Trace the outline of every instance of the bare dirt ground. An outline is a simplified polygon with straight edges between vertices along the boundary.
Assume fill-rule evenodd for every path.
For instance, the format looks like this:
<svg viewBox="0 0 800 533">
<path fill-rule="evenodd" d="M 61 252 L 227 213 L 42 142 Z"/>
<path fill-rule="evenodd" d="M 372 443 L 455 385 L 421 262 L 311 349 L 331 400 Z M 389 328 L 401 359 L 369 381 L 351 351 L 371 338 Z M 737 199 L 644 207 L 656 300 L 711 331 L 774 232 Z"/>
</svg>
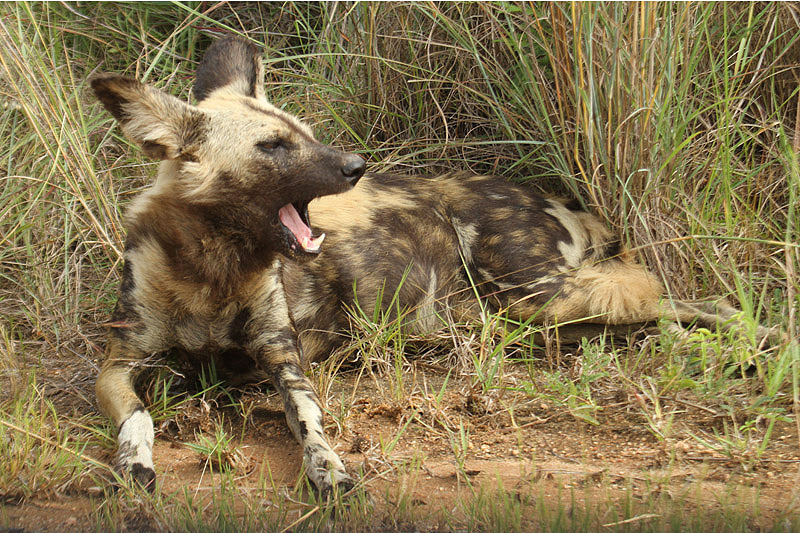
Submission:
<svg viewBox="0 0 800 533">
<path fill-rule="evenodd" d="M 416 369 L 398 400 L 381 381 L 385 378 L 351 372 L 338 376 L 330 388 L 328 410 L 345 414 L 327 417 L 329 435 L 351 472 L 361 472 L 379 515 L 383 510 L 395 508 L 402 499 L 423 517 L 412 529 L 442 528 L 441 517 L 462 514 L 458 501 L 482 489 L 490 493 L 500 487 L 507 493 L 533 497 L 545 507 L 592 500 L 674 501 L 694 511 L 717 509 L 726 504 L 753 511 L 752 528 L 769 527 L 796 506 L 800 489 L 800 452 L 795 426 L 784 423 L 776 426 L 763 460 L 751 461 L 723 456 L 686 435 L 711 430 L 722 421 L 702 407 L 679 401 L 665 401 L 664 409 L 678 413 L 671 439 L 659 440 L 648 429 L 640 411 L 630 408 L 638 400 L 618 397 L 600 398 L 599 426 L 572 417 L 567 409 L 538 401 L 522 401 L 513 392 L 479 394 L 466 378 L 449 378 L 442 393 L 446 375 L 439 369 Z M 220 424 L 235 438 L 239 454 L 236 485 L 257 490 L 260 477 L 268 470 L 277 486 L 295 487 L 302 456 L 284 421 L 279 398 L 268 390 L 247 389 L 236 397 L 249 414 L 243 427 L 241 410 L 195 399 L 187 403 L 180 413 L 157 426 L 154 456 L 163 492 L 190 491 L 201 499 L 210 495 L 218 477 L 187 443 L 195 440 L 198 433 L 212 434 Z M 102 493 L 95 481 L 50 498 L 0 503 L 0 532 L 95 530 L 97 505 Z M 91 411 L 91 394 L 78 388 L 76 394 L 53 393 L 58 407 L 66 412 Z M 112 461 L 112 450 L 95 447 L 85 453 L 107 463 Z M 124 529 L 128 531 L 152 531 L 154 524 L 133 520 Z"/>
</svg>

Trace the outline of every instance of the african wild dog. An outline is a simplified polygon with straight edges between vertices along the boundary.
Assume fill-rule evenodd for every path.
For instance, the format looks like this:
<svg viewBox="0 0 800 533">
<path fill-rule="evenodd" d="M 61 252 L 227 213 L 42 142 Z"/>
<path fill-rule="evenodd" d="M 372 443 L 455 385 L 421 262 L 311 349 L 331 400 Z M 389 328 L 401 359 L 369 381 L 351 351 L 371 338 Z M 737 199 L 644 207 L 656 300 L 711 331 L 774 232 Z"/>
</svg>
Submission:
<svg viewBox="0 0 800 533">
<path fill-rule="evenodd" d="M 269 104 L 263 93 L 263 68 L 257 48 L 243 40 L 231 38 L 214 43 L 198 67 L 194 89 L 195 107 L 137 81 L 112 74 L 92 78 L 92 89 L 129 138 L 141 145 L 147 155 L 163 160 L 155 186 L 137 198 L 128 211 L 122 283 L 107 342 L 105 361 L 97 381 L 98 402 L 119 427 L 118 470 L 147 486 L 154 482 L 152 419 L 133 390 L 132 380 L 145 358 L 175 348 L 199 358 L 213 356 L 235 368 L 255 368 L 269 376 L 283 398 L 288 425 L 302 446 L 309 477 L 321 491 L 351 486 L 351 478 L 324 436 L 319 401 L 301 367 L 301 350 L 308 361 L 323 358 L 337 345 L 337 333 L 348 326 L 343 307 L 357 301 L 370 314 L 380 292 L 399 295 L 399 306 L 416 311 L 408 323 L 419 332 L 438 327 L 443 316 L 468 319 L 479 310 L 474 291 L 495 311 L 540 323 L 578 320 L 608 326 L 644 323 L 664 317 L 713 325 L 732 316 L 731 307 L 716 309 L 713 303 L 660 302 L 662 288 L 657 279 L 626 256 L 619 243 L 593 216 L 559 200 L 545 199 L 527 189 L 487 176 L 446 175 L 428 179 L 365 174 L 363 159 L 320 144 L 301 121 Z"/>
</svg>

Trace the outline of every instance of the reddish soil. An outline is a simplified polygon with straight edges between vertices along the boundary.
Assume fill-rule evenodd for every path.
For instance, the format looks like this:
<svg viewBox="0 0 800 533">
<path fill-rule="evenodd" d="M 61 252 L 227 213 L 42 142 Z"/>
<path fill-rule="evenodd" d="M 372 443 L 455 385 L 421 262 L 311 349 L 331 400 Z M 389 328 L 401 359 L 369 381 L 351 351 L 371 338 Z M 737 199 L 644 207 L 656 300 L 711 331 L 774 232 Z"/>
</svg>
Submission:
<svg viewBox="0 0 800 533">
<path fill-rule="evenodd" d="M 375 380 L 344 374 L 331 386 L 329 409 L 335 413 L 340 402 L 349 406 L 341 431 L 330 415 L 327 420 L 330 438 L 352 472 L 363 471 L 368 491 L 379 510 L 394 507 L 402 498 L 420 510 L 419 516 L 435 517 L 420 529 L 437 526 L 436 515 L 452 512 L 457 500 L 469 494 L 468 485 L 494 490 L 501 483 L 503 490 L 545 500 L 545 505 L 569 504 L 571 493 L 579 503 L 590 492 L 592 500 L 633 498 L 644 503 L 663 496 L 701 510 L 736 504 L 742 509 L 759 509 L 753 527 L 767 526 L 796 508 L 800 483 L 800 451 L 794 425 L 776 424 L 764 460 L 732 459 L 713 452 L 684 435 L 719 424 L 699 406 L 665 402 L 664 409 L 680 409 L 671 438 L 664 442 L 655 438 L 629 398 L 597 399 L 602 408 L 599 426 L 573 418 L 566 409 L 521 399 L 512 393 L 482 395 L 472 391 L 467 380 L 451 379 L 439 402 L 435 399 L 445 378 L 439 371 L 416 372 L 402 400 L 392 400 L 388 387 Z M 238 448 L 241 455 L 237 471 L 237 486 L 257 488 L 259 475 L 268 469 L 278 486 L 295 487 L 302 457 L 284 421 L 278 397 L 270 392 L 248 391 L 239 399 L 253 408 L 244 429 L 237 411 L 192 402 L 179 414 L 156 429 L 155 461 L 164 493 L 187 489 L 202 497 L 214 483 L 215 475 L 195 452 L 183 445 L 199 432 L 212 432 L 219 420 L 230 435 L 246 435 Z M 93 528 L 99 487 L 82 486 L 50 499 L 35 499 L 15 504 L 0 504 L 0 532 L 82 530 Z M 111 450 L 88 450 L 88 454 L 110 463 Z M 153 525 L 131 523 L 124 529 L 150 531 Z M 459 434 L 459 424 L 468 433 L 464 441 Z"/>
</svg>

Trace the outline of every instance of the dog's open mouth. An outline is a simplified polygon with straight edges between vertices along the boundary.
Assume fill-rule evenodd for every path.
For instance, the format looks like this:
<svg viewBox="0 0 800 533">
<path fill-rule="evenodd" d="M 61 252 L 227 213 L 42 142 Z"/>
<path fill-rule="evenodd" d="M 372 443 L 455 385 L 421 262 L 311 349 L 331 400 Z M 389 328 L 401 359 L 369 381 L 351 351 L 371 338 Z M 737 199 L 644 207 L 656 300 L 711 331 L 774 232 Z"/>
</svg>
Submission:
<svg viewBox="0 0 800 533">
<path fill-rule="evenodd" d="M 324 233 L 317 237 L 313 237 L 308 214 L 308 201 L 302 202 L 295 202 L 287 204 L 280 209 L 278 213 L 278 217 L 289 240 L 289 246 L 293 252 L 301 251 L 312 254 L 316 254 L 320 252 L 321 245 L 325 237 Z"/>
</svg>

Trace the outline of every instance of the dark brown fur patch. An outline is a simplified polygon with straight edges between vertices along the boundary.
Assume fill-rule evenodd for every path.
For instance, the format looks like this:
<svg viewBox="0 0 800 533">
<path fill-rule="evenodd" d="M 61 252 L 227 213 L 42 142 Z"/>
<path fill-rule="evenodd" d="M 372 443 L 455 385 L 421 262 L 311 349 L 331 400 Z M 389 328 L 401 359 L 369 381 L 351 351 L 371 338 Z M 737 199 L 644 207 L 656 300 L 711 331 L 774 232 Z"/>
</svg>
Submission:
<svg viewBox="0 0 800 533">
<path fill-rule="evenodd" d="M 121 122 L 125 121 L 128 117 L 127 113 L 121 108 L 125 101 L 118 98 L 118 92 L 112 88 L 115 85 L 127 87 L 130 90 L 138 90 L 138 82 L 118 76 L 112 75 L 99 75 L 91 79 L 90 84 L 97 97 L 114 118 Z"/>
<path fill-rule="evenodd" d="M 564 204 L 566 208 L 570 210 L 571 211 L 585 211 L 584 207 L 583 206 L 579 200 L 573 198 L 568 201 Z"/>
<path fill-rule="evenodd" d="M 599 259 L 607 259 L 616 258 L 620 256 L 623 252 L 624 248 L 621 241 L 616 239 L 607 243 L 601 253 Z"/>
<path fill-rule="evenodd" d="M 215 90 L 230 84 L 237 80 L 244 80 L 248 89 L 247 96 L 255 97 L 257 92 L 258 74 L 258 67 L 256 62 L 260 60 L 260 54 L 255 45 L 243 39 L 235 38 L 217 40 L 206 52 L 196 71 L 196 79 L 193 91 L 195 98 L 199 102 L 205 99 Z"/>
<path fill-rule="evenodd" d="M 251 313 L 248 307 L 243 307 L 236 315 L 230 325 L 228 336 L 234 343 L 240 346 L 244 346 L 246 344 L 248 337 L 246 330 L 246 326 L 251 317 Z"/>
<path fill-rule="evenodd" d="M 148 209 L 130 223 L 128 240 L 137 243 L 147 239 L 155 240 L 168 259 L 171 277 L 207 285 L 214 297 L 222 299 L 231 295 L 250 275 L 268 266 L 275 255 L 274 243 L 267 237 L 266 228 L 261 224 L 266 216 L 254 210 L 256 206 L 242 206 L 226 202 L 223 197 L 217 204 L 202 204 L 189 202 L 176 198 L 160 197 L 149 204 Z"/>
<path fill-rule="evenodd" d="M 162 160 L 168 158 L 168 148 L 161 144 L 151 141 L 145 141 L 142 145 L 142 149 L 147 156 L 158 160 Z"/>
</svg>

